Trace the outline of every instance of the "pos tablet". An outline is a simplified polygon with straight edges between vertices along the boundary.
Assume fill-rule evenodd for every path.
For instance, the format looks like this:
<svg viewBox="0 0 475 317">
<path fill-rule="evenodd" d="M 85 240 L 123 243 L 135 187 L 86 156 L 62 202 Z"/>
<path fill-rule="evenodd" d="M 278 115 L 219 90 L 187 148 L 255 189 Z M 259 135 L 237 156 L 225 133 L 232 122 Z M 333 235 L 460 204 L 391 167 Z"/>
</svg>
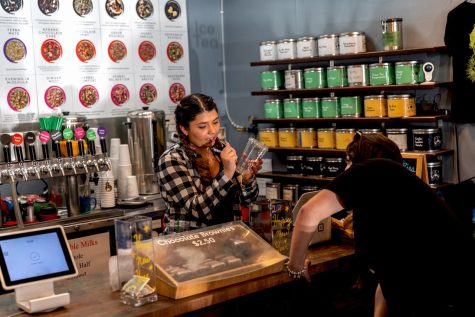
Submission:
<svg viewBox="0 0 475 317">
<path fill-rule="evenodd" d="M 54 309 L 69 303 L 69 293 L 55 295 L 53 281 L 74 277 L 78 273 L 63 227 L 57 225 L 43 228 L 29 229 L 0 234 L 0 278 L 3 288 L 9 290 L 14 289 L 17 305 L 22 309 L 30 313 Z"/>
</svg>

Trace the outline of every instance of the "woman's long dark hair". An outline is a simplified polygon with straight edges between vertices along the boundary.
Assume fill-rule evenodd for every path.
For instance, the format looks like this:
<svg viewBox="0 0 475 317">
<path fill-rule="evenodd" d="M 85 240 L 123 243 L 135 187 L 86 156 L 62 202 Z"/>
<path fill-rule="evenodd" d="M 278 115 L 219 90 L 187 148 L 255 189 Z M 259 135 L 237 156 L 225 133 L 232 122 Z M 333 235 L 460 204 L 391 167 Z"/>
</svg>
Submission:
<svg viewBox="0 0 475 317">
<path fill-rule="evenodd" d="M 383 158 L 390 159 L 397 162 L 402 163 L 402 157 L 398 146 L 391 140 L 381 133 L 364 134 L 358 130 L 352 142 L 351 141 L 347 147 L 347 151 L 348 159 L 353 163 L 359 163 L 371 158 Z"/>
<path fill-rule="evenodd" d="M 177 127 L 177 131 L 181 141 L 185 140 L 186 137 L 179 127 L 189 128 L 189 123 L 195 119 L 197 115 L 204 112 L 208 112 L 214 110 L 218 111 L 217 105 L 215 103 L 212 97 L 199 93 L 194 93 L 184 97 L 177 105 L 175 112 L 175 118 Z"/>
</svg>

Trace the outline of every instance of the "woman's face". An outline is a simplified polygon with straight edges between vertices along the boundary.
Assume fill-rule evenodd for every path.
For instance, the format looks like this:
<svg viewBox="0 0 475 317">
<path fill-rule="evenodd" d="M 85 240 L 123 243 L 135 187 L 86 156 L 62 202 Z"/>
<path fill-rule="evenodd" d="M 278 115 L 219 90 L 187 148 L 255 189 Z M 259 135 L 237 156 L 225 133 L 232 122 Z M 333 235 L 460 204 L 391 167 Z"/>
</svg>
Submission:
<svg viewBox="0 0 475 317">
<path fill-rule="evenodd" d="M 195 119 L 189 123 L 189 128 L 180 127 L 183 133 L 188 135 L 190 143 L 197 147 L 209 147 L 213 145 L 217 137 L 220 127 L 219 115 L 216 110 L 212 110 L 201 113 L 195 117 Z"/>
</svg>

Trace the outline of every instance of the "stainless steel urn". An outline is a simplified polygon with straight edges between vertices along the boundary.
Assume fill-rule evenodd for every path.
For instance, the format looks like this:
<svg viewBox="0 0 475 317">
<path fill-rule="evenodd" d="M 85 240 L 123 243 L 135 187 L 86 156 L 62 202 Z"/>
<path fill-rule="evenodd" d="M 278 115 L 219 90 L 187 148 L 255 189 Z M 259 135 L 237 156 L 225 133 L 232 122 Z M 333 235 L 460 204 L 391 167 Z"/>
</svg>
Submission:
<svg viewBox="0 0 475 317">
<path fill-rule="evenodd" d="M 133 174 L 136 175 L 138 184 L 139 194 L 143 195 L 150 194 L 155 194 L 159 192 L 158 178 L 157 174 L 158 170 L 158 162 L 160 155 L 164 152 L 166 143 L 165 132 L 165 115 L 164 111 L 158 110 L 150 110 L 145 107 L 141 110 L 136 110 L 128 112 L 127 116 L 128 138 L 128 142 Z"/>
</svg>

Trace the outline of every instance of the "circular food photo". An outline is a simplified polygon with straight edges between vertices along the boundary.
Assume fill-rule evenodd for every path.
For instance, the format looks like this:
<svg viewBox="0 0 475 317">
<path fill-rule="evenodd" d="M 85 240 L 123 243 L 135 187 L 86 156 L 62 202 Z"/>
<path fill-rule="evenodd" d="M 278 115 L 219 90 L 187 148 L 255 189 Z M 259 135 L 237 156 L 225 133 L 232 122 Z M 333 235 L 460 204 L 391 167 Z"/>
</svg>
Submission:
<svg viewBox="0 0 475 317">
<path fill-rule="evenodd" d="M 180 16 L 181 12 L 181 10 L 180 6 L 177 1 L 173 0 L 171 0 L 167 2 L 164 9 L 165 9 L 165 14 L 168 19 L 172 21 L 176 19 Z"/>
<path fill-rule="evenodd" d="M 99 99 L 99 95 L 97 90 L 94 86 L 90 85 L 85 85 L 80 89 L 79 94 L 79 99 L 82 105 L 87 108 L 91 108 L 98 100 Z"/>
<path fill-rule="evenodd" d="M 183 48 L 181 44 L 177 42 L 170 42 L 167 47 L 167 55 L 170 61 L 173 62 L 177 62 L 183 56 L 184 52 Z"/>
<path fill-rule="evenodd" d="M 156 100 L 157 96 L 157 91 L 154 85 L 150 83 L 146 83 L 141 86 L 139 93 L 140 99 L 144 104 L 149 104 Z"/>
<path fill-rule="evenodd" d="M 11 109 L 15 111 L 20 112 L 28 106 L 30 102 L 30 96 L 28 92 L 25 88 L 21 87 L 14 87 L 8 92 L 7 99 L 9 105 Z"/>
<path fill-rule="evenodd" d="M 148 41 L 144 41 L 139 44 L 138 51 L 139 56 L 142 61 L 146 63 L 153 59 L 154 58 L 156 54 L 156 50 L 155 46 L 152 42 Z"/>
<path fill-rule="evenodd" d="M 116 106 L 120 106 L 125 103 L 129 100 L 129 91 L 127 87 L 125 85 L 121 84 L 117 84 L 112 87 L 111 92 L 111 97 L 112 101 Z"/>
<path fill-rule="evenodd" d="M 93 9 L 93 5 L 92 0 L 73 0 L 73 6 L 75 13 L 81 17 L 83 17 L 91 13 Z"/>
<path fill-rule="evenodd" d="M 142 19 L 146 19 L 150 17 L 153 13 L 154 10 L 152 2 L 149 0 L 138 0 L 136 6 L 136 11 L 138 16 Z"/>
<path fill-rule="evenodd" d="M 170 100 L 174 103 L 178 103 L 185 95 L 185 87 L 180 83 L 174 83 L 170 86 L 169 90 L 169 94 Z"/>
<path fill-rule="evenodd" d="M 8 60 L 13 63 L 16 63 L 20 61 L 25 58 L 27 51 L 25 44 L 19 39 L 15 38 L 10 38 L 12 39 L 7 40 L 4 45 L 4 54 L 7 59 Z"/>
<path fill-rule="evenodd" d="M 62 49 L 61 45 L 57 40 L 51 39 L 46 39 L 41 46 L 41 53 L 43 57 L 47 62 L 52 63 L 59 59 L 62 55 Z"/>
<path fill-rule="evenodd" d="M 61 87 L 55 86 L 50 86 L 45 92 L 44 99 L 47 106 L 52 109 L 55 109 L 59 107 L 65 103 L 66 99 L 66 95 L 64 91 Z"/>
<path fill-rule="evenodd" d="M 56 12 L 59 8 L 59 0 L 38 0 L 38 6 L 40 10 L 43 14 L 48 16 Z"/>
<path fill-rule="evenodd" d="M 10 14 L 13 14 L 23 8 L 23 0 L 1 0 L 0 3 L 1 6 L 4 11 Z"/>
<path fill-rule="evenodd" d="M 110 17 L 115 18 L 120 15 L 124 12 L 124 5 L 122 0 L 106 0 L 105 7 L 106 11 Z"/>
<path fill-rule="evenodd" d="M 108 49 L 108 54 L 112 61 L 117 63 L 119 62 L 127 56 L 127 49 L 124 43 L 118 40 L 114 40 L 109 44 Z"/>
<path fill-rule="evenodd" d="M 90 60 L 95 57 L 96 51 L 94 44 L 91 41 L 87 40 L 81 40 L 77 43 L 76 48 L 76 54 L 80 61 L 84 63 L 86 63 Z"/>
</svg>

